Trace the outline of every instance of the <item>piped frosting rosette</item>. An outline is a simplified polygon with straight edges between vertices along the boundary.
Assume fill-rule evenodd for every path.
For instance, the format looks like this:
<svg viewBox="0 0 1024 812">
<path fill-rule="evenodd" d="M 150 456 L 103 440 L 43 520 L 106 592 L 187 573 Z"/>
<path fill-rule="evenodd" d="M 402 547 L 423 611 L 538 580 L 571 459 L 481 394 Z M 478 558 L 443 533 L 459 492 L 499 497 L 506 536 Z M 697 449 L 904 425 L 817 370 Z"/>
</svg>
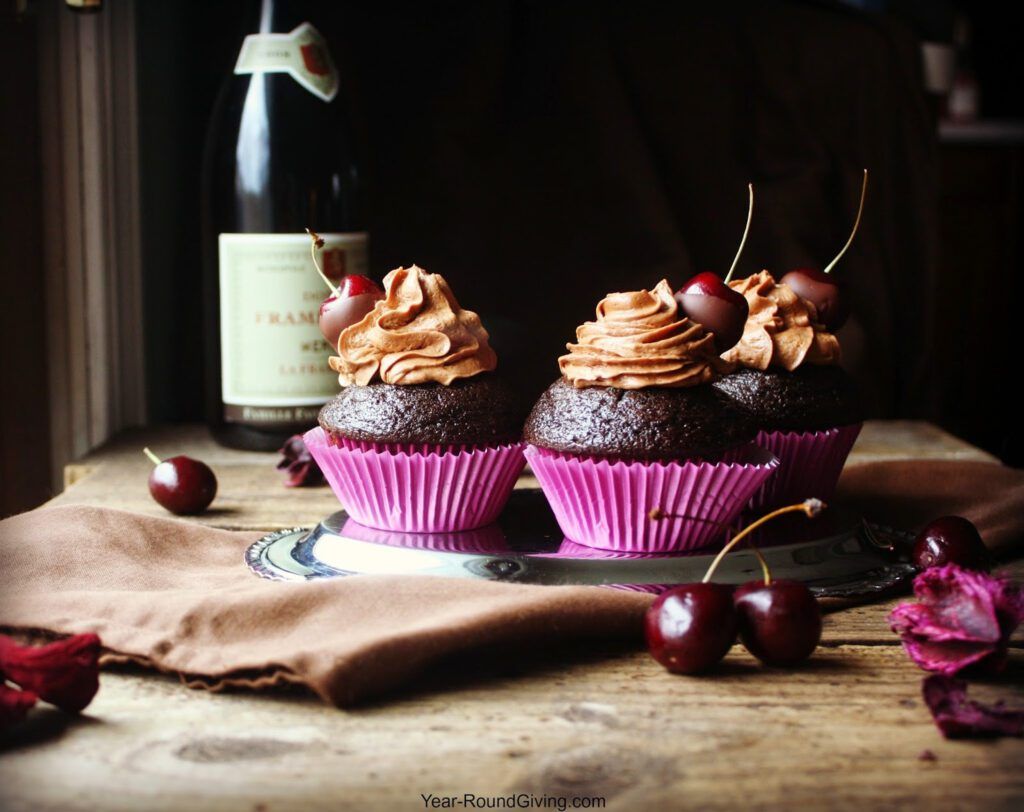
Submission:
<svg viewBox="0 0 1024 812">
<path fill-rule="evenodd" d="M 701 549 L 717 543 L 750 497 L 772 472 L 778 461 L 757 446 L 730 450 L 721 462 L 694 459 L 660 460 L 623 459 L 565 452 L 530 444 L 525 453 L 563 532 L 572 541 L 589 546 L 632 553 L 667 553 Z M 681 313 L 666 280 L 649 290 L 610 294 L 597 305 L 596 319 L 577 328 L 577 341 L 567 345 L 569 353 L 558 359 L 564 378 L 577 388 L 600 386 L 624 390 L 658 387 L 675 390 L 680 398 L 713 380 L 725 366 L 714 350 L 713 336 Z"/>
<path fill-rule="evenodd" d="M 793 371 L 802 364 L 827 365 L 840 363 L 840 348 L 838 339 L 819 323 L 814 305 L 799 296 L 786 285 L 777 283 L 768 271 L 762 271 L 746 278 L 730 282 L 730 287 L 742 294 L 748 302 L 749 313 L 741 340 L 722 356 L 726 362 L 762 371 L 772 367 Z"/>
<path fill-rule="evenodd" d="M 329 436 L 319 427 L 305 433 L 305 442 L 339 501 L 354 520 L 369 527 L 412 533 L 456 532 L 481 527 L 496 520 L 525 464 L 521 442 L 492 445 L 470 444 L 423 447 L 410 443 L 373 443 Z M 444 278 L 414 266 L 393 270 L 383 280 L 386 294 L 362 320 L 342 331 L 331 364 L 343 386 L 365 386 L 369 384 L 444 386 L 496 369 L 497 359 L 477 314 L 461 308 Z"/>
<path fill-rule="evenodd" d="M 397 385 L 432 383 L 449 385 L 454 381 L 494 370 L 497 364 L 496 356 L 489 344 L 489 337 L 476 313 L 461 308 L 444 278 L 414 266 L 392 270 L 383 280 L 386 294 L 362 320 L 341 332 L 337 345 L 338 356 L 330 358 L 330 366 L 338 372 L 341 385 L 365 385 L 374 380 Z"/>
<path fill-rule="evenodd" d="M 662 279 L 654 289 L 623 293 L 610 293 L 597 306 L 595 319 L 576 328 L 577 342 L 566 345 L 569 352 L 558 360 L 562 375 L 576 387 L 608 386 L 620 389 L 640 389 L 650 387 L 688 387 L 710 382 L 725 366 L 715 351 L 713 335 L 681 313 L 668 282 Z"/>
<path fill-rule="evenodd" d="M 744 279 L 732 281 L 729 286 L 745 296 L 749 306 L 749 314 L 741 340 L 722 357 L 731 366 L 764 371 L 772 368 L 796 373 L 803 365 L 825 366 L 838 365 L 842 357 L 838 339 L 819 322 L 814 304 L 798 295 L 789 287 L 776 281 L 770 272 L 762 271 Z M 773 453 L 779 460 L 779 471 L 753 495 L 749 508 L 755 511 L 812 497 L 828 500 L 833 496 L 844 464 L 860 431 L 862 423 L 808 431 L 761 430 L 755 442 Z"/>
</svg>

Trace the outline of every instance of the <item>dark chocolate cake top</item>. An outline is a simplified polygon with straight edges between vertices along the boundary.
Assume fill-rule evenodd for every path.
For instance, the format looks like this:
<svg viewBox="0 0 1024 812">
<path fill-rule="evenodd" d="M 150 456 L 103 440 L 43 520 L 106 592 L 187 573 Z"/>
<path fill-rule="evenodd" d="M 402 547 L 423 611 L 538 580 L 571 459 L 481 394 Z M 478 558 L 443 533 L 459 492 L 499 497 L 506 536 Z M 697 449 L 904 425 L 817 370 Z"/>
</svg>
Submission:
<svg viewBox="0 0 1024 812">
<path fill-rule="evenodd" d="M 855 383 L 849 375 L 838 366 L 817 366 L 805 365 L 793 372 L 770 369 L 766 371 L 742 369 L 713 383 L 712 387 L 725 396 L 753 419 L 759 429 L 816 431 L 859 422 L 863 417 L 860 400 Z"/>
<path fill-rule="evenodd" d="M 493 445 L 519 441 L 525 409 L 519 397 L 504 381 L 490 373 L 464 380 L 455 381 L 449 385 L 431 384 L 397 385 L 382 383 L 348 386 L 321 410 L 318 423 L 329 434 L 354 440 L 384 443 L 405 443 L 451 445 Z"/>
<path fill-rule="evenodd" d="M 595 386 L 577 388 L 564 379 L 559 379 L 548 388 L 535 405 L 524 427 L 524 440 L 538 446 L 560 452 L 638 460 L 679 460 L 700 457 L 715 457 L 730 448 L 752 440 L 756 433 L 753 423 L 708 385 L 680 389 L 655 387 L 629 390 Z"/>
</svg>

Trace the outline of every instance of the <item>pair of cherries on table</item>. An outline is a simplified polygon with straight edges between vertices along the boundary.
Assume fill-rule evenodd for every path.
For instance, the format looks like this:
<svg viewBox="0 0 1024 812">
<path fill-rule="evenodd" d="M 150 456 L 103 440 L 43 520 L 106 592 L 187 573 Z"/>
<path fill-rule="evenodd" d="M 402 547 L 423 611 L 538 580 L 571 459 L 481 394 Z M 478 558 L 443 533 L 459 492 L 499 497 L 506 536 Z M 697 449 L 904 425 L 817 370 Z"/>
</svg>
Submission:
<svg viewBox="0 0 1024 812">
<path fill-rule="evenodd" d="M 735 536 L 712 562 L 702 582 L 681 585 L 659 595 L 645 615 L 645 634 L 650 654 L 671 673 L 696 674 L 706 671 L 721 661 L 739 638 L 751 654 L 767 665 L 779 667 L 795 666 L 809 658 L 820 641 L 823 620 L 816 598 L 803 583 L 785 580 L 773 581 L 763 558 L 758 554 L 765 578 L 735 587 L 710 581 L 721 559 L 752 530 L 784 512 L 801 511 L 812 517 L 824 507 L 817 499 L 773 511 Z M 918 570 L 954 564 L 969 569 L 988 569 L 989 554 L 974 523 L 960 516 L 944 516 L 927 524 L 916 537 L 910 556 Z"/>
</svg>

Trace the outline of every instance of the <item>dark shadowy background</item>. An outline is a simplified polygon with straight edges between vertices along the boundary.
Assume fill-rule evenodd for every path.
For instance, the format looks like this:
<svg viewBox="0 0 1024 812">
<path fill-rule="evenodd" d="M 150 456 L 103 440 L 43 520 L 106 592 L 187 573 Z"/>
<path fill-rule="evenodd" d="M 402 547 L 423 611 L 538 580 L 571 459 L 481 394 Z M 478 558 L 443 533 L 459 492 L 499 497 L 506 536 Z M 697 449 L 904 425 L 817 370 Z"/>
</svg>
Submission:
<svg viewBox="0 0 1024 812">
<path fill-rule="evenodd" d="M 309 17 L 328 38 L 366 153 L 372 269 L 378 278 L 397 265 L 415 262 L 447 276 L 463 305 L 481 313 L 499 352 L 502 369 L 536 392 L 557 375 L 556 358 L 603 293 L 651 285 L 664 275 L 676 286 L 697 270 L 726 270 L 743 227 L 748 180 L 758 187 L 754 225 L 739 273 L 826 264 L 844 241 L 855 211 L 861 167 L 870 167 L 872 179 L 863 229 L 836 274 L 848 285 L 856 314 L 842 334 L 847 367 L 861 380 L 873 417 L 927 417 L 1017 466 L 1024 464 L 1024 438 L 1014 386 L 1020 373 L 1015 286 L 1022 274 L 1024 59 L 1011 7 L 1003 3 L 914 0 L 863 0 L 864 12 L 836 2 L 609 3 L 574 0 L 400 3 L 311 2 Z M 203 420 L 203 351 L 199 190 L 202 142 L 213 102 L 237 57 L 248 0 L 136 2 L 147 388 L 153 422 Z M 0 144 L 0 253 L 5 309 L 0 404 L 1 515 L 36 504 L 47 496 L 47 390 L 41 226 L 39 90 L 32 81 L 38 58 L 36 17 L 4 12 L 0 34 L 0 80 L 5 118 Z M 970 64 L 980 89 L 982 131 L 938 129 L 940 101 L 923 93 L 919 39 L 950 41 L 954 10 L 970 22 Z"/>
<path fill-rule="evenodd" d="M 874 416 L 930 417 L 1015 463 L 1023 461 L 1013 402 L 1001 397 L 1004 379 L 1018 370 L 1007 282 L 1020 272 L 1020 143 L 938 143 L 935 117 L 922 90 L 917 36 L 933 22 L 928 13 L 872 14 L 831 3 L 791 2 L 688 4 L 569 2 L 316 4 L 313 22 L 323 30 L 341 67 L 368 151 L 372 267 L 378 278 L 396 265 L 414 262 L 448 277 L 463 305 L 480 312 L 492 333 L 505 371 L 537 391 L 557 375 L 555 357 L 604 292 L 652 285 L 663 275 L 676 285 L 698 270 L 728 268 L 743 226 L 747 180 L 757 184 L 757 204 L 751 238 L 737 273 L 825 264 L 843 243 L 854 214 L 861 166 L 873 171 L 865 223 L 838 273 L 850 288 L 856 315 L 842 335 L 849 368 L 861 379 Z M 149 396 L 156 420 L 197 420 L 202 416 L 198 170 L 207 115 L 242 41 L 240 2 L 192 2 L 138 4 Z M 983 83 L 982 117 L 1021 118 L 1021 52 L 998 4 L 971 5 L 977 71 Z"/>
</svg>

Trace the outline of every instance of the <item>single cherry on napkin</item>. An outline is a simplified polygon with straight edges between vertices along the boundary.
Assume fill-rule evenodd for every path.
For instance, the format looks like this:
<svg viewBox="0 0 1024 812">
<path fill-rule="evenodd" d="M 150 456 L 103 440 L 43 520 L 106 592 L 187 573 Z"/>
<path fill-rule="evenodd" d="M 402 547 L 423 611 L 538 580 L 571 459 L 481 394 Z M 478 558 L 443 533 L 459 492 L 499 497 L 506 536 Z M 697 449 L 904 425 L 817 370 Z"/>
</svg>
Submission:
<svg viewBox="0 0 1024 812">
<path fill-rule="evenodd" d="M 700 273 L 688 280 L 674 295 L 681 312 L 713 334 L 716 349 L 722 353 L 734 346 L 742 336 L 750 308 L 745 297 L 728 285 L 745 245 L 752 218 L 754 197 L 753 185 L 749 184 L 748 216 L 740 245 L 729 270 L 724 279 L 709 271 Z"/>
<path fill-rule="evenodd" d="M 148 481 L 149 490 L 154 500 L 171 512 L 180 515 L 191 515 L 200 513 L 208 507 L 215 497 L 217 490 L 217 480 L 212 470 L 205 463 L 183 455 L 161 460 L 147 448 L 142 451 L 155 464 Z"/>
<path fill-rule="evenodd" d="M 384 298 L 384 292 L 372 279 L 359 274 L 348 274 L 343 277 L 339 286 L 335 287 L 322 269 L 317 258 L 317 249 L 324 247 L 324 240 L 310 229 L 306 229 L 312 240 L 311 253 L 314 266 L 320 276 L 331 292 L 321 303 L 318 316 L 318 325 L 321 332 L 332 348 L 336 348 L 341 332 L 348 327 L 361 321 L 365 315 L 373 309 L 377 301 Z"/>
</svg>

